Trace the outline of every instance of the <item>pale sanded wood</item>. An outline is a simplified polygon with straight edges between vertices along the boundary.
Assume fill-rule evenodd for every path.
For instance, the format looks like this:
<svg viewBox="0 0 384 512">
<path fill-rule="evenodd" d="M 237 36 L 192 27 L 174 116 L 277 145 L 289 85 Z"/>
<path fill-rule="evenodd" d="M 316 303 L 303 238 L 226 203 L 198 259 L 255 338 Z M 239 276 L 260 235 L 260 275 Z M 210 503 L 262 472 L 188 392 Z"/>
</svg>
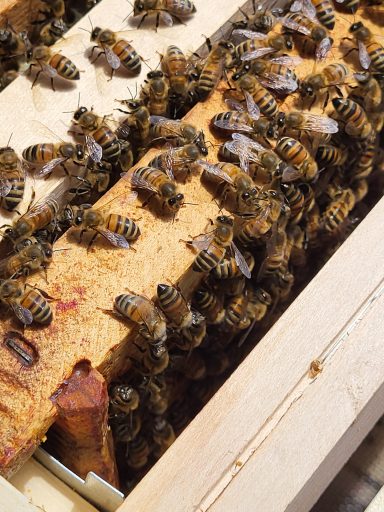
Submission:
<svg viewBox="0 0 384 512">
<path fill-rule="evenodd" d="M 60 480 L 33 458 L 30 458 L 25 464 L 20 472 L 13 476 L 10 482 L 14 487 L 14 493 L 16 489 L 25 495 L 30 502 L 39 507 L 46 512 L 96 512 L 96 509 L 79 495 Z M 20 510 L 15 508 L 4 511 L 7 512 L 15 512 Z"/>
<path fill-rule="evenodd" d="M 41 509 L 30 502 L 26 496 L 25 496 L 11 485 L 11 484 L 1 477 L 0 478 L 0 509 L 4 512 L 13 512 L 17 510 L 19 512 L 39 512 Z"/>
</svg>

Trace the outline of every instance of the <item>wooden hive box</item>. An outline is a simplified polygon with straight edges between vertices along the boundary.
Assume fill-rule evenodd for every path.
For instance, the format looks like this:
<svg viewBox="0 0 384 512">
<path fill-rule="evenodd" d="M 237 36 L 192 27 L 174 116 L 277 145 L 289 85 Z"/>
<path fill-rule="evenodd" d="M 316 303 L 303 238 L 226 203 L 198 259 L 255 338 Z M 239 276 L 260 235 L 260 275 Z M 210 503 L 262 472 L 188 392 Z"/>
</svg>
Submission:
<svg viewBox="0 0 384 512">
<path fill-rule="evenodd" d="M 316 276 L 160 460 L 126 499 L 119 511 L 234 511 L 255 510 L 299 512 L 308 510 L 383 413 L 384 375 L 382 368 L 384 358 L 382 309 L 384 305 L 384 246 L 379 233 L 384 212 L 384 200 L 381 200 Z M 109 380 L 121 369 L 129 328 L 96 308 L 110 309 L 113 297 L 127 289 L 142 293 L 154 293 L 156 283 L 166 280 L 176 282 L 194 258 L 178 240 L 204 231 L 207 217 L 212 217 L 218 209 L 208 193 L 194 179 L 183 188 L 190 200 L 205 206 L 184 208 L 177 223 L 170 225 L 143 209 L 141 214 L 146 233 L 135 246 L 138 251 L 121 254 L 102 244 L 87 255 L 85 246 L 73 246 L 70 232 L 57 242 L 57 248 L 72 248 L 59 253 L 48 273 L 48 284 L 37 276 L 33 281 L 60 299 L 55 306 L 56 321 L 46 330 L 26 329 L 24 335 L 38 347 L 39 359 L 32 369 L 26 370 L 1 345 L 0 384 L 0 465 L 4 476 L 10 477 L 18 467 L 25 466 L 9 480 L 0 479 L 0 510 L 38 510 L 38 504 L 47 510 L 95 510 L 53 477 L 34 460 L 25 462 L 55 420 L 56 410 L 50 398 L 80 360 L 87 359 Z M 60 136 L 64 136 L 71 115 L 62 113 L 76 108 L 74 89 L 64 90 L 57 94 L 42 88 L 38 98 L 31 93 L 30 82 L 21 76 L 0 95 L 3 124 L 1 139 L 5 143 L 12 130 L 14 147 L 19 151 L 30 144 L 40 142 L 42 137 L 35 128 L 37 118 Z M 230 2 L 196 0 L 197 13 L 187 26 L 140 32 L 138 49 L 151 67 L 157 65 L 153 50 L 182 39 L 185 51 L 194 51 L 203 41 L 199 34 L 214 34 L 238 9 Z M 78 87 L 84 102 L 103 114 L 112 111 L 114 98 L 126 97 L 126 85 L 132 83 L 120 75 L 113 79 L 114 88 L 98 91 L 93 73 L 77 42 L 68 40 L 68 53 L 85 72 Z M 125 0 L 104 0 L 91 11 L 92 22 L 120 30 L 122 17 L 129 9 Z M 196 106 L 186 118 L 208 132 L 209 118 L 220 109 L 222 95 L 216 94 L 208 103 Z M 132 213 L 133 206 L 124 203 L 124 194 L 130 188 L 122 179 L 101 199 L 100 205 L 115 200 L 115 206 Z M 18 1 L 0 6 L 6 16 L 11 7 L 16 20 L 28 2 Z M 56 181 L 34 185 L 38 195 L 43 195 Z M 10 327 L 7 315 L 3 313 L 0 334 L 2 339 Z M 310 370 L 312 361 L 321 361 L 322 371 L 314 375 Z M 188 275 L 184 282 L 185 290 L 194 286 Z M 34 502 L 23 498 L 12 483 Z M 15 119 L 14 98 L 20 118 Z M 87 20 L 82 20 L 79 25 L 87 29 Z M 103 287 L 94 292 L 102 279 Z"/>
</svg>

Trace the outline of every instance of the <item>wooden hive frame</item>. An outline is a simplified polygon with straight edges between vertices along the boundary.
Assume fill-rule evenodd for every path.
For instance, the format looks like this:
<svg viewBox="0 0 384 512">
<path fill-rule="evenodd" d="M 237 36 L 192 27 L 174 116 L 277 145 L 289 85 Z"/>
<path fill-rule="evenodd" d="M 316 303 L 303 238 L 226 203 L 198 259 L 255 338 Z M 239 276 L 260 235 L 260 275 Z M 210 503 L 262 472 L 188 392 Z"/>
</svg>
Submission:
<svg viewBox="0 0 384 512">
<path fill-rule="evenodd" d="M 254 510 L 255 503 L 265 510 L 307 510 L 382 413 L 383 383 L 380 335 L 384 331 L 381 319 L 384 248 L 377 234 L 384 207 L 383 199 L 319 273 L 158 463 L 128 497 L 120 510 Z M 47 330 L 26 330 L 25 337 L 31 337 L 39 348 L 39 364 L 27 375 L 1 346 L 2 374 L 8 378 L 2 390 L 6 429 L 2 444 L 12 436 L 22 418 L 30 417 L 28 428 L 18 440 L 21 460 L 25 459 L 25 441 L 31 441 L 27 448 L 29 454 L 54 418 L 55 412 L 49 398 L 79 359 L 87 358 L 109 379 L 118 368 L 109 366 L 109 360 L 125 349 L 119 342 L 127 337 L 127 327 L 94 308 L 110 308 L 114 296 L 126 287 L 141 293 L 155 290 L 154 284 L 167 278 L 176 282 L 193 258 L 177 240 L 202 231 L 208 217 L 214 215 L 217 210 L 209 195 L 194 180 L 184 188 L 192 200 L 204 205 L 204 211 L 183 208 L 179 221 L 172 226 L 154 218 L 146 210 L 141 213 L 146 232 L 162 227 L 162 240 L 174 240 L 171 251 L 145 236 L 136 245 L 137 253 L 122 254 L 101 244 L 85 259 L 86 247 L 71 246 L 71 251 L 59 253 L 48 275 L 48 287 L 44 280 L 33 279 L 54 296 L 58 296 L 64 314 Z M 87 104 L 94 104 L 96 111 L 108 112 L 115 96 L 125 93 L 125 83 L 118 76 L 114 93 L 101 99 L 90 79 L 84 75 L 84 91 L 88 91 Z M 30 85 L 23 79 L 19 79 L 0 96 L 3 107 L 17 93 L 23 100 L 28 120 L 32 121 L 36 114 L 31 105 Z M 215 96 L 208 104 L 196 107 L 187 117 L 205 129 L 212 113 L 218 110 L 219 96 Z M 136 278 L 128 269 L 142 264 L 142 255 L 156 252 L 156 274 Z M 105 203 L 116 198 L 115 207 L 127 212 L 123 194 L 129 187 L 120 181 L 100 202 Z M 109 282 L 98 300 L 87 300 L 87 289 L 112 272 L 117 277 L 113 283 Z M 40 141 L 38 134 L 15 131 L 15 147 L 19 150 L 31 143 Z M 11 397 L 6 396 L 12 386 L 18 386 L 25 402 L 15 409 Z M 68 109 L 70 91 L 58 97 L 55 113 Z M 308 373 L 312 360 L 321 360 L 324 369 L 314 378 Z M 92 13 L 92 20 L 106 20 L 105 0 Z M 42 117 L 61 136 L 65 129 L 51 123 L 52 110 L 42 112 Z M 159 32 L 165 46 L 181 27 Z M 72 238 L 69 233 L 58 242 L 58 248 L 69 247 Z M 225 5 L 220 12 L 224 22 L 235 8 Z M 74 285 L 81 272 L 81 289 L 75 297 Z M 204 31 L 211 34 L 218 25 L 216 19 L 211 28 L 204 25 Z M 11 108 L 6 108 L 5 121 L 12 121 Z M 65 358 L 56 352 L 60 344 L 65 347 Z M 1 327 L 1 335 L 10 328 L 5 321 Z M 74 300 L 77 304 L 74 309 L 64 307 Z M 91 275 L 90 268 L 98 268 L 98 276 Z M 79 323 L 86 337 L 79 336 Z M 210 7 L 216 14 L 218 2 Z M 123 10 L 123 2 L 114 1 Z M 51 101 L 57 98 L 47 91 Z M 56 306 L 57 319 L 61 309 Z M 194 233 L 189 232 L 193 221 Z"/>
</svg>

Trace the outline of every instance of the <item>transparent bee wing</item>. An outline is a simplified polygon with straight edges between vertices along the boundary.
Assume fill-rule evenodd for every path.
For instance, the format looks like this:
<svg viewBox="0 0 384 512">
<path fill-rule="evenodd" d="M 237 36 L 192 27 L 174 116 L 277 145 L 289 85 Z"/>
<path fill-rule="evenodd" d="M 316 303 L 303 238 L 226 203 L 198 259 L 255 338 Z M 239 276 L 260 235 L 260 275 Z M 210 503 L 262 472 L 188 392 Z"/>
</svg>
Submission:
<svg viewBox="0 0 384 512">
<path fill-rule="evenodd" d="M 233 250 L 236 262 L 238 266 L 238 267 L 244 275 L 246 277 L 249 279 L 251 278 L 251 272 L 247 263 L 244 257 L 240 251 L 237 247 L 233 241 L 231 244 L 231 249 Z"/>
<path fill-rule="evenodd" d="M 104 48 L 106 59 L 108 63 L 113 70 L 115 70 L 119 68 L 121 64 L 121 62 L 118 56 L 107 46 L 104 47 Z"/>
<path fill-rule="evenodd" d="M 256 103 L 255 102 L 253 97 L 248 91 L 244 90 L 243 92 L 246 100 L 246 103 L 249 116 L 254 120 L 258 120 L 260 117 L 260 110 Z"/>
<path fill-rule="evenodd" d="M 332 46 L 332 42 L 330 38 L 326 37 L 317 45 L 315 55 L 316 53 L 316 59 L 319 60 L 324 60 L 327 56 Z"/>
<path fill-rule="evenodd" d="M 130 247 L 128 242 L 125 238 L 125 237 L 119 234 L 113 232 L 107 229 L 98 228 L 100 229 L 96 230 L 113 245 L 117 247 L 127 249 Z"/>
<path fill-rule="evenodd" d="M 49 103 L 48 104 L 47 96 L 44 92 L 44 91 L 39 82 L 38 82 L 33 86 L 32 91 L 32 97 L 35 108 L 38 112 L 40 112 L 44 111 L 47 107 Z"/>
<path fill-rule="evenodd" d="M 289 19 L 285 17 L 279 17 L 278 20 L 283 26 L 293 31 L 298 32 L 305 35 L 310 35 L 311 32 L 308 28 L 301 25 L 293 20 Z"/>
<path fill-rule="evenodd" d="M 245 110 L 244 106 L 239 102 L 230 98 L 225 100 L 226 103 L 231 110 L 239 112 L 244 112 Z"/>
<path fill-rule="evenodd" d="M 303 0 L 294 0 L 291 5 L 289 10 L 291 11 L 289 12 L 298 12 L 302 11 L 303 5 Z"/>
<path fill-rule="evenodd" d="M 303 0 L 302 9 L 303 14 L 308 18 L 312 20 L 316 19 L 316 9 L 314 5 L 312 4 L 311 0 Z"/>
<path fill-rule="evenodd" d="M 359 59 L 360 63 L 363 68 L 363 69 L 367 69 L 370 67 L 371 63 L 371 59 L 369 55 L 365 45 L 364 42 L 363 42 L 359 40 L 358 43 L 359 55 Z"/>
<path fill-rule="evenodd" d="M 173 26 L 173 19 L 171 15 L 167 12 L 165 11 L 161 11 L 160 15 L 160 19 L 164 22 L 164 24 L 170 27 Z"/>
<path fill-rule="evenodd" d="M 146 180 L 135 174 L 135 171 L 136 170 L 132 169 L 126 173 L 121 173 L 121 177 L 125 179 L 130 182 L 131 186 L 134 187 L 144 189 L 158 194 L 158 190 L 154 187 Z"/>
<path fill-rule="evenodd" d="M 93 137 L 89 135 L 85 135 L 85 140 L 89 155 L 94 162 L 100 162 L 102 159 L 102 147 L 97 143 Z"/>
<path fill-rule="evenodd" d="M 214 125 L 221 129 L 236 131 L 253 132 L 253 128 L 243 123 L 236 123 L 232 121 L 225 119 L 218 119 L 220 120 L 215 120 Z"/>
<path fill-rule="evenodd" d="M 11 302 L 9 304 L 16 316 L 24 325 L 30 325 L 33 321 L 33 316 L 31 312 L 31 311 L 16 303 Z"/>
<path fill-rule="evenodd" d="M 152 115 L 151 114 L 150 119 L 151 124 L 155 125 L 161 123 L 166 123 L 170 122 L 170 119 L 163 116 Z"/>
<path fill-rule="evenodd" d="M 5 177 L 1 177 L 0 180 L 0 197 L 6 197 L 9 193 L 12 187 L 12 185 L 10 181 L 6 178 Z"/>
<path fill-rule="evenodd" d="M 50 78 L 54 78 L 57 76 L 57 72 L 55 68 L 44 62 L 39 62 L 39 63 L 41 66 L 44 73 L 45 74 Z"/>
<path fill-rule="evenodd" d="M 247 52 L 246 52 L 241 56 L 241 60 L 244 61 L 254 60 L 255 59 L 260 58 L 266 55 L 277 51 L 274 48 L 270 47 L 262 47 L 264 48 L 259 48 L 253 51 Z"/>
<path fill-rule="evenodd" d="M 241 134 L 236 133 L 232 134 L 232 139 L 236 141 L 238 141 L 242 143 L 256 151 L 265 151 L 265 147 L 263 146 L 259 143 L 242 134 Z"/>
<path fill-rule="evenodd" d="M 65 161 L 66 161 L 66 158 L 61 157 L 52 160 L 44 165 L 41 169 L 40 169 L 34 174 L 38 177 L 43 177 L 48 175 L 53 171 L 56 166 Z"/>
<path fill-rule="evenodd" d="M 47 126 L 41 122 L 36 120 L 31 120 L 30 125 L 34 133 L 36 133 L 49 140 L 52 141 L 52 139 L 56 141 L 64 142 L 64 140 L 57 134 Z"/>
<path fill-rule="evenodd" d="M 282 94 L 288 94 L 294 92 L 298 87 L 298 83 L 294 80 L 275 73 L 269 72 L 265 72 L 262 76 L 258 78 L 259 81 L 264 87 L 273 89 Z"/>
<path fill-rule="evenodd" d="M 306 113 L 304 114 L 305 120 L 304 124 L 301 128 L 304 130 L 309 130 L 322 133 L 328 133 L 332 134 L 338 132 L 338 125 L 337 121 L 329 117 L 320 115 Z"/>
<path fill-rule="evenodd" d="M 190 243 L 193 247 L 195 249 L 199 251 L 204 250 L 206 250 L 210 245 L 214 237 L 214 233 L 209 233 L 205 234 L 199 235 L 197 237 L 193 238 L 193 239 Z"/>
<path fill-rule="evenodd" d="M 232 33 L 233 35 L 242 36 L 248 39 L 255 39 L 262 40 L 267 38 L 267 35 L 263 33 L 248 30 L 244 29 L 235 29 Z"/>
<path fill-rule="evenodd" d="M 165 171 L 169 179 L 174 180 L 175 178 L 173 173 L 173 169 L 175 154 L 173 147 L 169 145 L 170 146 L 168 150 L 166 151 L 165 156 L 165 161 L 166 163 L 165 167 Z"/>
<path fill-rule="evenodd" d="M 197 163 L 203 167 L 206 172 L 222 179 L 228 183 L 232 185 L 233 185 L 233 181 L 231 177 L 221 169 L 218 165 L 212 164 L 206 161 L 202 160 L 199 160 L 195 163 Z"/>
<path fill-rule="evenodd" d="M 302 177 L 302 174 L 299 169 L 293 167 L 287 166 L 289 167 L 285 167 L 283 171 L 282 180 L 284 183 L 294 181 Z"/>
<path fill-rule="evenodd" d="M 279 64 L 284 65 L 288 67 L 294 67 L 301 64 L 303 61 L 302 57 L 296 56 L 282 55 L 282 56 L 271 58 L 270 61 Z"/>
<path fill-rule="evenodd" d="M 235 154 L 239 157 L 241 169 L 248 174 L 249 172 L 249 161 L 260 163 L 259 158 L 254 153 L 250 152 L 244 144 L 237 141 L 227 141 L 224 145 L 226 149 L 228 149 L 231 153 Z"/>
</svg>

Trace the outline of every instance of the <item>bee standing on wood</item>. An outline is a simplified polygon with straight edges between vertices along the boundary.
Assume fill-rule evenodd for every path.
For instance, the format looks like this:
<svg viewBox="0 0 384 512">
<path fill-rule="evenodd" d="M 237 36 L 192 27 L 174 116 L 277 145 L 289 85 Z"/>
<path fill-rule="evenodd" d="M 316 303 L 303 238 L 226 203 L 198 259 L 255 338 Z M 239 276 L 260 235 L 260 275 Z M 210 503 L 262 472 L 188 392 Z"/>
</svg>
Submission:
<svg viewBox="0 0 384 512">
<path fill-rule="evenodd" d="M 232 56 L 234 49 L 233 43 L 226 41 L 220 41 L 212 46 L 206 60 L 197 84 L 196 91 L 200 101 L 205 101 L 212 93 L 223 76 L 224 68 L 230 64 L 232 60 Z M 206 43 L 210 46 L 209 39 Z"/>
<path fill-rule="evenodd" d="M 24 195 L 25 183 L 25 173 L 20 161 L 15 151 L 11 147 L 7 146 L 7 147 L 0 148 L 0 203 L 4 209 L 11 211 L 15 210 L 22 200 Z"/>
<path fill-rule="evenodd" d="M 168 111 L 169 89 L 168 81 L 161 70 L 156 70 L 148 73 L 147 75 L 147 79 L 141 93 L 144 100 L 151 115 L 160 116 L 166 115 Z"/>
<path fill-rule="evenodd" d="M 188 17 L 195 13 L 196 9 L 193 3 L 189 0 L 135 0 L 133 15 L 134 17 L 141 16 L 140 22 L 137 28 L 139 28 L 147 16 L 152 16 L 156 15 L 156 23 L 155 30 L 159 27 L 160 20 L 168 26 L 173 26 L 173 19 L 176 19 L 178 22 L 183 23 L 182 18 Z"/>
</svg>

